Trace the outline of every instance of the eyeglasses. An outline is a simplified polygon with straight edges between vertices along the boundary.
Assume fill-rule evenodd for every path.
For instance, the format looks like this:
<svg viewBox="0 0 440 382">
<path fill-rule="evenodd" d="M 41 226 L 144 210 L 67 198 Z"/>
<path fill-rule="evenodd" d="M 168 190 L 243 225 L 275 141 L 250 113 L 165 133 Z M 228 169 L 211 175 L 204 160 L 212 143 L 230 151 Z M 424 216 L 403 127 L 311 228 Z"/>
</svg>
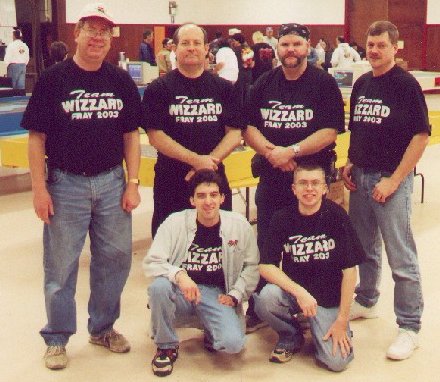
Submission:
<svg viewBox="0 0 440 382">
<path fill-rule="evenodd" d="M 316 189 L 320 187 L 322 185 L 326 183 L 318 180 L 307 181 L 305 180 L 301 180 L 295 183 L 296 187 L 303 188 L 308 188 L 309 186 L 314 189 Z"/>
<path fill-rule="evenodd" d="M 104 39 L 110 39 L 112 36 L 112 31 L 108 29 L 106 30 L 101 31 L 94 29 L 87 29 L 83 28 L 84 31 L 87 37 L 94 38 L 98 37 L 98 36 Z"/>
</svg>

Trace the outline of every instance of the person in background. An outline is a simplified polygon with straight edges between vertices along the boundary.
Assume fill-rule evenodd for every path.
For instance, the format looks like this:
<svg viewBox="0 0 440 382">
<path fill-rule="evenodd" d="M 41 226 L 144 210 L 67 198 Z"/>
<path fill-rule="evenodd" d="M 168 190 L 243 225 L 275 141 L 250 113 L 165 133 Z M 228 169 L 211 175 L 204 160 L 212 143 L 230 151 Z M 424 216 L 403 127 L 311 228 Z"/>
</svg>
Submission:
<svg viewBox="0 0 440 382">
<path fill-rule="evenodd" d="M 140 203 L 138 171 L 140 163 L 139 124 L 141 105 L 138 89 L 127 72 L 105 61 L 111 45 L 114 22 L 105 5 L 94 3 L 86 5 L 80 13 L 74 31 L 76 50 L 74 56 L 44 71 L 37 82 L 20 125 L 29 131 L 29 160 L 35 213 L 44 224 L 43 240 L 44 248 L 44 288 L 47 318 L 47 323 L 40 332 L 46 344 L 45 364 L 48 369 L 64 369 L 67 365 L 66 345 L 77 329 L 75 295 L 80 257 L 87 234 L 90 238 L 90 288 L 88 329 L 90 343 L 104 347 L 115 353 L 127 353 L 131 348 L 126 338 L 113 328 L 120 315 L 121 295 L 130 271 L 132 259 L 132 212 Z M 122 165 L 124 160 L 128 182 Z"/>
<path fill-rule="evenodd" d="M 54 41 L 50 46 L 49 52 L 50 58 L 46 61 L 45 66 L 47 68 L 58 63 L 63 61 L 68 58 L 67 57 L 68 53 L 68 48 L 66 44 L 64 42 L 60 41 Z"/>
<path fill-rule="evenodd" d="M 272 27 L 268 26 L 266 29 L 264 38 L 263 42 L 264 42 L 270 45 L 274 51 L 276 51 L 278 42 L 278 39 L 274 37 L 274 31 Z"/>
<path fill-rule="evenodd" d="M 7 45 L 5 54 L 4 61 L 7 66 L 7 76 L 12 79 L 12 87 L 15 89 L 25 89 L 26 67 L 29 61 L 29 49 L 27 45 L 22 40 L 23 37 L 20 29 L 15 29 L 12 34 L 13 41 Z"/>
<path fill-rule="evenodd" d="M 194 24 L 184 24 L 177 29 L 173 38 L 176 44 L 177 69 L 153 81 L 144 92 L 143 101 L 142 125 L 147 132 L 150 142 L 158 151 L 158 157 L 155 167 L 154 189 L 154 209 L 152 223 L 152 232 L 153 238 L 159 226 L 171 213 L 190 208 L 188 182 L 196 170 L 207 169 L 218 171 L 223 179 L 225 199 L 223 209 L 232 210 L 232 194 L 227 181 L 223 161 L 241 142 L 241 132 L 246 126 L 242 110 L 239 105 L 234 87 L 230 82 L 221 78 L 205 69 L 205 59 L 208 49 L 207 35 L 204 29 Z"/>
<path fill-rule="evenodd" d="M 275 57 L 275 53 L 273 48 L 268 44 L 264 42 L 264 37 L 261 31 L 257 31 L 253 33 L 252 38 L 254 44 L 252 47 L 254 54 L 254 58 L 255 64 L 252 70 L 252 82 L 255 82 L 261 75 L 267 71 L 271 70 L 273 66 L 273 61 Z"/>
<path fill-rule="evenodd" d="M 249 298 L 258 283 L 259 275 L 257 266 L 259 257 L 253 230 L 248 221 L 239 213 L 220 209 L 224 199 L 222 179 L 215 171 L 206 169 L 197 171 L 190 181 L 190 202 L 194 208 L 174 213 L 167 218 L 159 228 L 143 264 L 146 276 L 154 278 L 148 290 L 151 319 L 152 337 L 157 346 L 157 351 L 152 361 L 153 373 L 158 376 L 166 376 L 172 372 L 174 363 L 178 357 L 179 342 L 175 329 L 176 322 L 194 321 L 192 317 L 197 316 L 204 330 L 204 347 L 211 352 L 219 351 L 232 354 L 239 353 L 244 347 L 245 339 L 242 304 Z"/>
<path fill-rule="evenodd" d="M 366 58 L 366 50 L 364 48 L 357 44 L 358 43 L 354 41 L 349 44 L 349 45 L 358 52 L 362 60 Z"/>
<path fill-rule="evenodd" d="M 309 65 L 318 66 L 318 54 L 316 50 L 316 49 L 311 46 L 310 45 L 307 59 L 307 61 Z"/>
<path fill-rule="evenodd" d="M 140 45 L 139 52 L 139 60 L 142 61 L 148 62 L 150 65 L 155 66 L 157 65 L 156 62 L 154 50 L 152 45 L 154 37 L 154 32 L 148 29 L 144 31 L 143 36 L 143 40 Z"/>
<path fill-rule="evenodd" d="M 332 55 L 331 62 L 333 68 L 344 69 L 350 69 L 353 63 L 361 60 L 359 53 L 355 49 L 351 48 L 347 42 L 346 44 L 344 37 L 338 36 L 336 39 L 337 46 Z"/>
<path fill-rule="evenodd" d="M 229 39 L 221 39 L 217 44 L 219 48 L 215 57 L 215 61 L 214 72 L 218 74 L 218 76 L 227 80 L 234 84 L 237 81 L 239 72 L 237 56 L 230 46 Z"/>
<path fill-rule="evenodd" d="M 172 70 L 172 66 L 170 58 L 170 54 L 172 49 L 172 39 L 168 38 L 164 38 L 162 42 L 162 46 L 163 46 L 162 50 L 158 53 L 157 58 L 157 62 L 159 70 L 159 75 L 163 75 L 171 71 Z"/>
<path fill-rule="evenodd" d="M 344 209 L 325 197 L 327 190 L 324 170 L 320 166 L 299 164 L 295 171 L 292 191 L 296 196 L 298 203 L 275 212 L 269 226 L 268 239 L 261 254 L 260 274 L 268 283 L 255 298 L 255 311 L 261 319 L 267 322 L 278 334 L 278 341 L 270 357 L 270 362 L 283 363 L 292 359 L 294 353 L 300 351 L 304 341 L 304 336 L 296 316 L 300 313 L 309 320 L 316 361 L 333 371 L 343 371 L 353 358 L 352 337 L 349 325 L 349 312 L 357 277 L 356 265 L 361 263 L 365 256 L 359 240 Z"/>
<path fill-rule="evenodd" d="M 419 345 L 418 333 L 421 328 L 421 320 L 424 304 L 416 246 L 410 224 L 411 206 L 411 196 L 413 188 L 413 170 L 425 150 L 431 130 L 429 123 L 427 106 L 420 85 L 412 75 L 396 65 L 395 59 L 399 34 L 397 27 L 388 21 L 377 21 L 370 26 L 367 32 L 367 58 L 373 70 L 364 74 L 355 82 L 350 101 L 350 142 L 347 163 L 343 171 L 343 181 L 350 192 L 349 215 L 358 234 L 366 254 L 366 260 L 359 268 L 360 283 L 356 289 L 356 296 L 351 307 L 350 319 L 378 317 L 376 306 L 379 298 L 382 264 L 382 238 L 394 282 L 394 310 L 399 328 L 397 336 L 386 352 L 388 359 L 401 360 L 410 357 Z"/>
<path fill-rule="evenodd" d="M 176 69 L 177 65 L 176 58 L 176 45 L 172 39 L 171 40 L 171 47 L 170 58 L 171 66 L 172 70 Z"/>
</svg>

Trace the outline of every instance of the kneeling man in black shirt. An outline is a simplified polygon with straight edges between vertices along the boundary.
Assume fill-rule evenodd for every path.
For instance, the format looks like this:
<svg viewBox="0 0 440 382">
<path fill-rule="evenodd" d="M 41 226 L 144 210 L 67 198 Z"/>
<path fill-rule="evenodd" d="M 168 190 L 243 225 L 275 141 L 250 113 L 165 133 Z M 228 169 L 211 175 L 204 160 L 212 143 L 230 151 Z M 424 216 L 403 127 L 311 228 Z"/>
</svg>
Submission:
<svg viewBox="0 0 440 382">
<path fill-rule="evenodd" d="M 292 189 L 298 200 L 297 204 L 287 207 L 275 213 L 270 223 L 268 235 L 271 239 L 267 241 L 261 254 L 260 273 L 268 282 L 259 295 L 255 297 L 255 309 L 260 319 L 266 321 L 279 335 L 278 342 L 270 357 L 270 361 L 281 363 L 289 361 L 295 352 L 299 351 L 304 342 L 303 334 L 296 317 L 300 312 L 309 320 L 312 337 L 315 347 L 315 356 L 318 362 L 333 371 L 342 371 L 353 358 L 353 353 L 350 328 L 348 323 L 350 306 L 357 278 L 356 265 L 363 260 L 364 254 L 358 238 L 345 211 L 339 206 L 324 197 L 327 191 L 324 172 L 321 167 L 301 165 L 295 171 Z"/>
</svg>

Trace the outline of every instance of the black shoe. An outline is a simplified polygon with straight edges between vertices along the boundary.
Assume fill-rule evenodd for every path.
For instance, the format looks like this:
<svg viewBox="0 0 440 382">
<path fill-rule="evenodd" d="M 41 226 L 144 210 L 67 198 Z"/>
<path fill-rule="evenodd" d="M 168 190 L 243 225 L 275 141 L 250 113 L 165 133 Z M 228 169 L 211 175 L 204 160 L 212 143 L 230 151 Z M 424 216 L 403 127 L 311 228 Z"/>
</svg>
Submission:
<svg viewBox="0 0 440 382">
<path fill-rule="evenodd" d="M 212 340 L 211 340 L 205 333 L 203 343 L 204 341 L 204 347 L 208 352 L 213 353 L 217 352 L 217 351 L 213 346 Z"/>
<path fill-rule="evenodd" d="M 173 363 L 177 360 L 178 356 L 178 348 L 172 349 L 163 349 L 157 348 L 157 351 L 152 361 L 152 367 L 153 373 L 157 376 L 165 376 L 170 375 L 173 369 Z"/>
<path fill-rule="evenodd" d="M 246 318 L 246 334 L 252 333 L 261 328 L 268 326 L 268 324 L 260 319 L 255 315 L 247 315 Z"/>
</svg>

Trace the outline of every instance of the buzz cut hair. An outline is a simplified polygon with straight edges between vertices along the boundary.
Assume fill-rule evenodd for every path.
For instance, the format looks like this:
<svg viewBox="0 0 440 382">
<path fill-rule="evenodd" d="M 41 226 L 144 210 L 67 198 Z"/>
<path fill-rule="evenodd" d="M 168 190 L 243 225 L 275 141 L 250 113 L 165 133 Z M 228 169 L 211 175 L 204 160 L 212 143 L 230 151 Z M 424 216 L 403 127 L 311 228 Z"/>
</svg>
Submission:
<svg viewBox="0 0 440 382">
<path fill-rule="evenodd" d="M 191 28 L 195 27 L 200 29 L 201 30 L 203 34 L 204 44 L 208 44 L 208 38 L 207 31 L 202 27 L 194 23 L 185 23 L 187 24 L 183 24 L 177 28 L 173 35 L 173 40 L 176 45 L 178 45 L 181 31 Z"/>
</svg>

